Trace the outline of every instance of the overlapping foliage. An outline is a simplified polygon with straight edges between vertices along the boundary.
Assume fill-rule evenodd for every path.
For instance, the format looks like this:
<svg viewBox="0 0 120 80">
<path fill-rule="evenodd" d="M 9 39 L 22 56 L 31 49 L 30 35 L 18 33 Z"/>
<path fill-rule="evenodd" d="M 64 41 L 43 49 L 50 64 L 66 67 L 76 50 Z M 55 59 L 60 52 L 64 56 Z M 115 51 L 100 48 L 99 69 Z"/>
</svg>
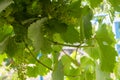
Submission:
<svg viewBox="0 0 120 80">
<path fill-rule="evenodd" d="M 118 65 L 115 68 L 117 53 L 114 48 L 115 40 L 111 29 L 111 25 L 103 23 L 103 17 L 96 17 L 99 23 L 97 32 L 95 29 L 91 22 L 91 21 L 96 13 L 104 12 L 106 14 L 110 15 L 111 18 L 115 16 L 111 16 L 115 11 L 119 11 L 119 4 L 116 4 L 117 2 L 113 0 L 57 0 L 1 0 L 0 3 L 0 55 L 7 54 L 7 59 L 14 60 L 11 62 L 9 62 L 11 68 L 17 69 L 18 73 L 19 80 L 24 80 L 28 77 L 35 77 L 39 75 L 43 76 L 47 74 L 48 72 L 52 71 L 52 80 L 112 80 L 110 74 L 115 72 L 116 75 L 119 79 L 119 75 L 117 71 Z M 74 48 L 74 51 L 70 54 L 64 51 L 65 46 Z M 2 58 L 3 59 L 4 55 Z"/>
</svg>

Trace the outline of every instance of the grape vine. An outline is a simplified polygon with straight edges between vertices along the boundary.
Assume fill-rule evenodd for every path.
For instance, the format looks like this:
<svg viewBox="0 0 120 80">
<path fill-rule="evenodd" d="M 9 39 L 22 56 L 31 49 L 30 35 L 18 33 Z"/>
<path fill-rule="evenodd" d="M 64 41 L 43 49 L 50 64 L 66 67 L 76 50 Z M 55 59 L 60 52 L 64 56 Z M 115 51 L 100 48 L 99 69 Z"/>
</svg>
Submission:
<svg viewBox="0 0 120 80">
<path fill-rule="evenodd" d="M 119 74 L 118 68 L 119 62 L 116 61 L 117 53 L 114 47 L 116 40 L 114 39 L 114 35 L 112 31 L 112 25 L 104 23 L 105 16 L 101 17 L 102 16 L 94 16 L 103 12 L 108 15 L 111 20 L 111 24 L 113 21 L 114 15 L 110 15 L 116 11 L 120 11 L 119 5 L 120 1 L 117 2 L 113 0 L 95 0 L 97 1 L 91 0 L 1 0 L 0 3 L 0 56 L 6 54 L 8 59 L 12 59 L 14 61 L 10 63 L 10 67 L 17 71 L 19 80 L 25 80 L 29 77 L 36 77 L 39 75 L 44 76 L 51 71 L 52 73 L 52 80 L 113 80 L 113 76 L 112 78 L 110 74 L 114 74 L 115 80 L 119 79 Z M 97 19 L 98 25 L 92 25 L 91 19 Z M 72 49 L 70 53 L 63 49 L 69 47 L 68 49 Z M 98 26 L 98 30 L 94 29 Z M 1 59 L 5 59 L 1 57 L 0 61 L 1 63 Z M 38 56 L 40 54 L 43 56 Z"/>
</svg>

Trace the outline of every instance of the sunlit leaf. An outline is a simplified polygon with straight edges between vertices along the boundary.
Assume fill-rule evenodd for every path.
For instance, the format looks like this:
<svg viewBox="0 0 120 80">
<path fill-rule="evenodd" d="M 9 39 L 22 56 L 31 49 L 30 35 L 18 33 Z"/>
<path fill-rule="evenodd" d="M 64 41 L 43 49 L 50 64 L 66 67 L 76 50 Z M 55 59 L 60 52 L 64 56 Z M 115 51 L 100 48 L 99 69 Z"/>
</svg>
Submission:
<svg viewBox="0 0 120 80">
<path fill-rule="evenodd" d="M 32 40 L 33 44 L 33 45 L 35 48 L 35 50 L 36 52 L 41 50 L 44 54 L 45 53 L 49 52 L 50 48 L 50 44 L 46 38 L 45 39 L 43 31 L 44 25 L 44 24 L 47 20 L 47 18 L 42 18 L 42 19 L 35 22 L 36 23 L 31 24 L 28 30 L 28 37 Z"/>
</svg>

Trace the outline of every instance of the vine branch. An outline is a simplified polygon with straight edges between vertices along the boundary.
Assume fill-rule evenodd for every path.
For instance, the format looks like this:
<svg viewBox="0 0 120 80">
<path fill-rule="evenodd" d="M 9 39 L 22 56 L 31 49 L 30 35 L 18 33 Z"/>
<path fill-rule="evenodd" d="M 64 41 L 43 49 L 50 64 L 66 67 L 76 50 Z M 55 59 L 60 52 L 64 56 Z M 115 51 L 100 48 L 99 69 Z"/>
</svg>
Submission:
<svg viewBox="0 0 120 80">
<path fill-rule="evenodd" d="M 66 46 L 71 47 L 81 48 L 84 47 L 94 47 L 94 45 L 88 46 L 84 46 L 86 45 L 82 46 L 81 44 L 76 45 L 72 44 L 68 44 L 60 43 L 55 41 L 49 40 L 51 42 L 56 45 Z"/>
<path fill-rule="evenodd" d="M 49 67 L 40 61 L 35 57 L 33 53 L 29 48 L 26 42 L 24 41 L 25 46 L 31 55 L 37 62 L 50 70 L 54 70 L 53 69 Z"/>
</svg>

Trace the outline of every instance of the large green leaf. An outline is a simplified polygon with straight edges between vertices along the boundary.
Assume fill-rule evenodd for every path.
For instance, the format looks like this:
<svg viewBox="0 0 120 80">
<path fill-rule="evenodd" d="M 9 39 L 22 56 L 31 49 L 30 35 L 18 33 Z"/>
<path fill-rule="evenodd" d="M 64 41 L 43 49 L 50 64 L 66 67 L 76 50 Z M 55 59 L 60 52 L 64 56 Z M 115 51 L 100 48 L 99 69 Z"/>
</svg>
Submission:
<svg viewBox="0 0 120 80">
<path fill-rule="evenodd" d="M 61 60 L 56 64 L 55 64 L 53 73 L 52 74 L 52 80 L 64 80 L 64 76 L 63 65 L 61 61 Z"/>
<path fill-rule="evenodd" d="M 12 3 L 14 2 L 11 0 L 0 0 L 0 13 L 2 11 Z"/>
<path fill-rule="evenodd" d="M 44 53 L 48 53 L 50 50 L 51 49 L 49 41 L 44 37 L 44 30 L 43 32 L 44 28 L 44 24 L 47 20 L 47 18 L 42 18 L 41 20 L 37 20 L 34 24 L 33 22 L 28 29 L 28 37 L 32 40 L 33 44 L 34 48 L 35 46 L 35 51 L 37 52 L 41 50 L 43 54 Z"/>
<path fill-rule="evenodd" d="M 113 47 L 109 46 L 104 46 L 101 41 L 97 42 L 99 43 L 101 52 L 100 57 L 101 62 L 101 66 L 102 70 L 109 71 L 113 71 L 113 70 L 116 60 L 117 53 Z M 108 68 L 108 66 L 109 66 L 109 67 Z"/>
<path fill-rule="evenodd" d="M 111 39 L 111 37 L 109 36 L 111 36 L 108 32 L 105 25 L 101 25 L 103 26 L 100 26 L 98 31 L 96 33 L 96 37 L 98 44 L 100 48 L 100 55 L 99 53 L 100 57 L 100 62 L 102 70 L 107 71 L 109 72 L 110 70 L 110 72 L 113 71 L 114 66 L 116 61 L 117 52 L 115 50 L 113 46 L 112 48 L 112 43 L 114 43 L 113 39 Z"/>
</svg>

